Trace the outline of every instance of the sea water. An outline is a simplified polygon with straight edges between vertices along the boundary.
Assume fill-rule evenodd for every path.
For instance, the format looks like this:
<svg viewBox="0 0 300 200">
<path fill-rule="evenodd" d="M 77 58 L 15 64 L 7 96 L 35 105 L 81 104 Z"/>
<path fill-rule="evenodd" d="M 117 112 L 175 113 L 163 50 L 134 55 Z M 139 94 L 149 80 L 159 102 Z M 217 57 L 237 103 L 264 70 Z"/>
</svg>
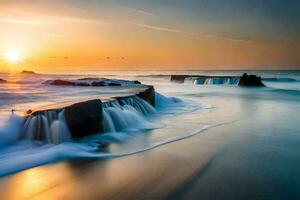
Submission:
<svg viewBox="0 0 300 200">
<path fill-rule="evenodd" d="M 82 72 L 78 74 L 36 74 L 32 75 L 18 74 L 0 74 L 0 78 L 7 79 L 8 83 L 1 83 L 0 96 L 0 175 L 2 176 L 39 165 L 72 159 L 87 158 L 110 158 L 130 155 L 150 150 L 179 140 L 190 139 L 215 127 L 223 126 L 227 127 L 231 124 L 242 124 L 238 130 L 233 130 L 236 139 L 243 141 L 257 132 L 261 132 L 257 137 L 269 143 L 246 143 L 246 144 L 262 151 L 261 153 L 266 153 L 276 147 L 278 151 L 286 152 L 286 156 L 291 156 L 298 150 L 296 144 L 300 142 L 300 128 L 298 120 L 300 113 L 300 73 L 296 71 L 251 71 L 250 73 L 262 76 L 266 88 L 241 88 L 234 84 L 214 84 L 214 80 L 206 84 L 196 84 L 190 81 L 180 84 L 170 82 L 170 74 L 221 75 L 240 76 L 245 72 L 239 71 L 200 71 L 128 72 L 103 72 Z M 19 115 L 27 110 L 50 104 L 83 99 L 103 98 L 128 92 L 118 88 L 92 87 L 55 86 L 44 84 L 46 80 L 63 79 L 73 80 L 87 77 L 91 78 L 104 77 L 118 79 L 138 80 L 146 84 L 154 85 L 156 92 L 156 106 L 152 107 L 141 99 L 129 101 L 121 105 L 104 106 L 103 112 L 104 116 L 105 132 L 74 141 L 69 136 L 62 114 L 56 118 L 49 128 L 42 131 L 48 138 L 56 136 L 52 142 L 34 140 L 32 135 L 21 137 L 24 132 L 24 118 Z M 99 146 L 103 143 L 110 144 L 103 152 Z M 293 170 L 293 165 L 288 166 Z M 30 122 L 27 123 L 30 129 Z"/>
</svg>

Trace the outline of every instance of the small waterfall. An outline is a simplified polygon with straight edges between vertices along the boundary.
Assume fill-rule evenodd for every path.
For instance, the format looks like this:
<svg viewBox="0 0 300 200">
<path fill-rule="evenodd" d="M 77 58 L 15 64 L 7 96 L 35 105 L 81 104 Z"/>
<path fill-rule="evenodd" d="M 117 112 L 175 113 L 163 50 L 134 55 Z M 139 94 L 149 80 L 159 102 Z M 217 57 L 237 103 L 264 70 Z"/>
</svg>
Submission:
<svg viewBox="0 0 300 200">
<path fill-rule="evenodd" d="M 31 140 L 36 140 L 43 141 L 47 143 L 51 143 L 56 144 L 68 141 L 72 140 L 71 139 L 70 133 L 65 122 L 64 117 L 64 111 L 56 112 L 58 111 L 44 111 L 34 115 L 32 115 L 28 116 L 25 122 L 23 132 L 22 139 Z"/>
<path fill-rule="evenodd" d="M 114 101 L 103 103 L 103 122 L 104 132 L 108 132 L 131 131 L 136 131 L 142 129 L 151 129 L 159 127 L 152 123 L 148 122 L 145 118 L 146 115 L 152 114 L 156 112 L 156 110 L 152 106 L 142 99 L 136 96 L 132 97 L 128 97 Z"/>
<path fill-rule="evenodd" d="M 52 139 L 51 143 L 58 144 L 64 142 L 72 141 L 71 140 L 71 135 L 64 118 L 64 110 L 58 114 L 58 119 L 53 121 L 50 126 L 51 133 Z"/>
<path fill-rule="evenodd" d="M 132 131 L 151 129 L 161 127 L 157 125 L 150 122 L 145 119 L 145 115 L 146 116 L 157 112 L 151 105 L 141 98 L 136 96 L 133 96 L 102 103 L 103 108 L 102 113 L 103 132 L 107 133 L 111 132 Z M 24 124 L 23 133 L 21 139 L 30 140 L 35 140 L 42 141 L 47 143 L 56 144 L 71 141 L 72 138 L 64 118 L 64 110 L 59 111 L 44 111 L 31 115 L 27 117 Z"/>
<path fill-rule="evenodd" d="M 187 83 L 191 83 L 195 85 L 238 85 L 239 81 L 239 78 L 237 77 L 190 77 L 186 78 L 186 80 Z"/>
</svg>

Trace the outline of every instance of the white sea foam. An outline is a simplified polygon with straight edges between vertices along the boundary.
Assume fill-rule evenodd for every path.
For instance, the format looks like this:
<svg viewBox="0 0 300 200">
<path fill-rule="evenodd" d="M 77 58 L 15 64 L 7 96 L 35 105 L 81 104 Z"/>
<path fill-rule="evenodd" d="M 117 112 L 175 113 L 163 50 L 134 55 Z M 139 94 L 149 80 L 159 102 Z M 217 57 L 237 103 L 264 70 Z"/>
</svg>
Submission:
<svg viewBox="0 0 300 200">
<path fill-rule="evenodd" d="M 149 143 L 146 147 L 135 149 L 123 152 L 113 153 L 103 153 L 99 151 L 97 144 L 89 143 L 64 143 L 57 145 L 45 145 L 37 146 L 28 150 L 28 143 L 19 144 L 19 151 L 10 152 L 6 153 L 2 153 L 0 157 L 0 176 L 16 172 L 22 170 L 41 165 L 49 163 L 54 162 L 77 158 L 113 158 L 132 155 L 135 154 L 140 153 L 157 148 L 163 145 L 190 138 L 199 134 L 211 128 L 235 122 L 233 121 L 212 125 L 207 125 L 202 127 L 187 135 L 170 137 L 153 143 Z M 109 135 L 105 135 L 101 137 L 106 137 Z M 20 149 L 24 149 L 21 152 Z"/>
</svg>

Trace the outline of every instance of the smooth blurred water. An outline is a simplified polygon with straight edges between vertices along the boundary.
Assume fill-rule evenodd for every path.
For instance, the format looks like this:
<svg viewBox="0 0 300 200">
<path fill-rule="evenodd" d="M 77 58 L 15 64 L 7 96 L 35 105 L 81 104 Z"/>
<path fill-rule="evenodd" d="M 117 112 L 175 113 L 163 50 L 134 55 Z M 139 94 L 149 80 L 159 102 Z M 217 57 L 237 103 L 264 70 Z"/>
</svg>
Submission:
<svg viewBox="0 0 300 200">
<path fill-rule="evenodd" d="M 176 141 L 193 137 L 209 129 L 220 126 L 228 127 L 236 123 L 240 124 L 239 129 L 232 131 L 234 136 L 229 142 L 239 140 L 251 149 L 252 145 L 255 149 L 248 154 L 264 154 L 273 153 L 278 151 L 286 156 L 293 156 L 298 150 L 300 127 L 298 121 L 300 114 L 300 73 L 296 71 L 251 71 L 252 74 L 260 75 L 264 78 L 278 78 L 271 80 L 264 81 L 266 88 L 240 88 L 234 85 L 195 85 L 190 83 L 180 84 L 170 82 L 170 74 L 233 75 L 243 75 L 243 71 L 226 71 L 144 72 L 121 72 L 89 72 L 73 75 L 35 75 L 13 74 L 1 74 L 0 78 L 10 81 L 1 85 L 0 94 L 0 175 L 4 175 L 24 169 L 43 164 L 76 158 L 119 157 L 146 151 Z M 11 110 L 15 109 L 17 114 L 39 106 L 73 100 L 101 98 L 128 93 L 128 88 L 123 89 L 119 88 L 56 86 L 42 84 L 45 80 L 60 79 L 74 79 L 90 77 L 104 77 L 110 78 L 138 80 L 145 84 L 154 85 L 157 92 L 157 104 L 154 113 L 145 116 L 139 114 L 127 107 L 124 112 L 118 114 L 123 118 L 130 117 L 128 128 L 109 128 L 107 133 L 85 138 L 81 141 L 62 143 L 57 145 L 53 144 L 46 144 L 34 141 L 19 141 L 17 136 L 18 128 L 23 123 L 21 118 L 11 115 Z M 111 145 L 103 152 L 98 149 L 99 142 L 107 142 Z M 286 170 L 294 170 L 292 163 Z M 286 81 L 285 78 L 293 79 L 295 81 Z M 115 112 L 108 109 L 106 112 Z M 223 128 L 228 132 L 232 130 Z M 255 140 L 251 141 L 255 134 Z"/>
</svg>

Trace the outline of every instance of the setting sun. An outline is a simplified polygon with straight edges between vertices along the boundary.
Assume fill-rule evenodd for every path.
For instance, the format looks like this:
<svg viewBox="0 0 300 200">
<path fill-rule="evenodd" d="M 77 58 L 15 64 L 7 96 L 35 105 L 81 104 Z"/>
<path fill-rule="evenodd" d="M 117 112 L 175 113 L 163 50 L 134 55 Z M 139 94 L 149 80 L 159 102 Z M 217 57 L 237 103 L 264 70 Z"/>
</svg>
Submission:
<svg viewBox="0 0 300 200">
<path fill-rule="evenodd" d="M 19 53 L 15 51 L 11 51 L 7 53 L 6 54 L 5 56 L 8 62 L 9 61 L 11 63 L 18 63 L 16 62 L 20 61 L 21 57 Z"/>
</svg>

